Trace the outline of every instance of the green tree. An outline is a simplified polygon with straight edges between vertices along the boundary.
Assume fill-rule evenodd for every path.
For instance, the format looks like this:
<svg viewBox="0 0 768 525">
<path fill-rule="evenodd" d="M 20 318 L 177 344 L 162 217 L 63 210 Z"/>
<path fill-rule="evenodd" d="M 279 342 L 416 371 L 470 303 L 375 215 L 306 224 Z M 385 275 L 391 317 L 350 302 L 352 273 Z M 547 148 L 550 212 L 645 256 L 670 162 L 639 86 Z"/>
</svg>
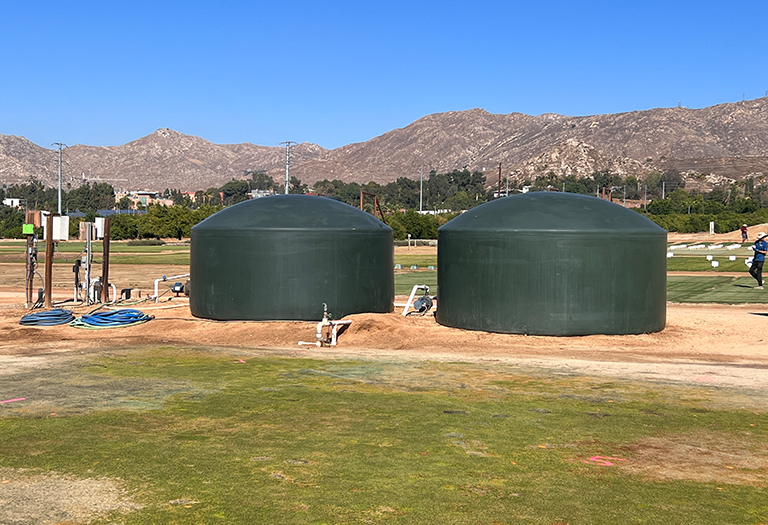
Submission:
<svg viewBox="0 0 768 525">
<path fill-rule="evenodd" d="M 247 182 L 240 180 L 233 179 L 225 184 L 221 189 L 221 193 L 223 194 L 223 205 L 228 206 L 247 200 L 250 188 Z"/>
<path fill-rule="evenodd" d="M 138 223 L 141 219 L 141 216 L 130 214 L 117 214 L 110 217 L 110 238 L 117 240 L 135 239 L 139 238 L 139 230 Z"/>
<path fill-rule="evenodd" d="M 132 208 L 133 204 L 132 200 L 127 196 L 123 196 L 118 202 L 118 209 L 121 210 L 129 210 Z"/>
<path fill-rule="evenodd" d="M 308 191 L 308 187 L 306 184 L 302 184 L 300 180 L 294 176 L 290 176 L 290 181 L 289 194 L 304 194 Z"/>
<path fill-rule="evenodd" d="M 267 175 L 265 171 L 257 170 L 245 170 L 244 173 L 246 177 L 250 175 L 251 178 L 248 182 L 250 190 L 254 190 L 269 191 L 269 190 L 276 191 L 280 189 L 273 179 Z"/>
</svg>

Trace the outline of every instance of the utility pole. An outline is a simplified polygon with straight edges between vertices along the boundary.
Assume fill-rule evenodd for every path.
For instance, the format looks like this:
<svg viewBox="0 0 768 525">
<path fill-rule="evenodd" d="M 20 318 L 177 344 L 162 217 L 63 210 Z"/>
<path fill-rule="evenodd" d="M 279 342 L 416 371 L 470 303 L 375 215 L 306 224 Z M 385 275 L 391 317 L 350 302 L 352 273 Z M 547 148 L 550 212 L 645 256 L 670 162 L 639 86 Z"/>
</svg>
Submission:
<svg viewBox="0 0 768 525">
<path fill-rule="evenodd" d="M 66 147 L 66 145 L 62 143 L 53 143 L 52 145 L 58 146 L 58 214 L 61 215 L 62 213 L 62 194 L 61 196 L 62 188 L 62 147 Z"/>
<path fill-rule="evenodd" d="M 419 212 L 421 213 L 423 210 L 423 164 L 421 165 L 420 174 L 420 185 L 419 204 Z"/>
<path fill-rule="evenodd" d="M 665 187 L 666 183 L 664 182 L 662 182 L 662 200 L 665 199 Z"/>
<path fill-rule="evenodd" d="M 498 185 L 498 198 L 502 197 L 501 196 L 501 176 L 502 168 L 502 164 L 500 161 L 499 166 Z"/>
<path fill-rule="evenodd" d="M 284 194 L 289 194 L 289 189 L 290 179 L 289 175 L 290 157 L 290 150 L 291 146 L 297 143 L 289 140 L 279 144 L 281 145 L 285 145 L 286 149 L 285 166 L 285 183 Z"/>
</svg>

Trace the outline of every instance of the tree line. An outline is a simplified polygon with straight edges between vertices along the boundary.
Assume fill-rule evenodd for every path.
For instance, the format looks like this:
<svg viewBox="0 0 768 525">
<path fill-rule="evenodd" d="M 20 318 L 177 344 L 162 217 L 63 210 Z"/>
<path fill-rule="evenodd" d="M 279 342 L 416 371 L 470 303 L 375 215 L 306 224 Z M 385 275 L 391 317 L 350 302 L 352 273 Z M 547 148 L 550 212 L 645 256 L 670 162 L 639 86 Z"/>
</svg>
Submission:
<svg viewBox="0 0 768 525">
<path fill-rule="evenodd" d="M 703 193 L 685 190 L 685 183 L 678 171 L 670 170 L 661 173 L 652 173 L 643 181 L 631 176 L 624 178 L 608 171 L 595 172 L 591 177 L 557 176 L 552 172 L 539 174 L 531 180 L 518 181 L 509 186 L 510 194 L 524 191 L 560 191 L 596 195 L 605 187 L 615 199 L 641 200 L 648 205 L 638 210 L 669 231 L 692 232 L 708 230 L 710 220 L 715 222 L 717 231 L 733 231 L 743 223 L 754 224 L 768 221 L 768 193 L 766 186 L 751 178 L 744 181 Z M 388 225 L 392 226 L 395 239 L 418 238 L 435 239 L 440 226 L 463 211 L 496 198 L 497 188 L 488 184 L 484 174 L 463 169 L 439 174 L 431 170 L 422 181 L 402 177 L 387 184 L 334 181 L 325 180 L 315 183 L 310 192 L 359 207 L 361 191 L 376 194 Z M 139 214 L 121 214 L 112 216 L 111 229 L 113 239 L 189 238 L 191 227 L 222 208 L 247 200 L 253 190 L 282 193 L 285 189 L 262 171 L 247 171 L 244 178 L 196 192 L 193 198 L 178 189 L 167 189 L 161 194 L 173 202 L 172 206 L 150 205 Z M 80 221 L 93 221 L 99 209 L 128 209 L 133 203 L 124 199 L 115 204 L 115 191 L 109 183 L 86 183 L 79 187 L 62 191 L 62 212 L 80 210 L 86 217 L 70 219 L 71 236 L 77 236 Z M 25 208 L 56 211 L 58 197 L 56 188 L 47 188 L 37 180 L 0 189 L 0 198 L 20 198 Z M 22 238 L 23 211 L 5 206 L 0 209 L 0 238 Z M 310 189 L 297 178 L 291 177 L 289 191 L 296 194 L 309 193 Z M 373 199 L 364 197 L 363 209 L 374 214 Z M 425 214 L 416 213 L 419 208 L 431 213 Z M 508 187 L 504 180 L 502 192 Z"/>
</svg>

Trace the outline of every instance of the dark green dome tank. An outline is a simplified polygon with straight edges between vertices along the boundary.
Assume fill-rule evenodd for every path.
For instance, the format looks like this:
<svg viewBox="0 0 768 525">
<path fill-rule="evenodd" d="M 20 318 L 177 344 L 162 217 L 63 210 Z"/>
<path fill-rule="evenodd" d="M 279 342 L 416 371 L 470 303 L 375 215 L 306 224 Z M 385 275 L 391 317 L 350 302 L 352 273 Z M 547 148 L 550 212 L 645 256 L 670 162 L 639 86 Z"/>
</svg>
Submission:
<svg viewBox="0 0 768 525">
<path fill-rule="evenodd" d="M 393 236 L 391 228 L 369 214 L 346 204 L 323 197 L 299 195 L 280 195 L 246 201 L 220 211 L 191 229 L 191 279 L 190 306 L 192 314 L 198 317 L 221 320 L 321 320 L 324 302 L 335 319 L 356 313 L 385 313 L 393 310 L 394 288 L 393 261 Z"/>
<path fill-rule="evenodd" d="M 438 306 L 436 318 L 440 324 L 459 328 L 494 332 L 545 335 L 628 334 L 648 333 L 664 330 L 666 321 L 666 230 L 634 211 L 598 198 L 568 193 L 534 192 L 499 199 L 473 208 L 438 229 Z"/>
</svg>

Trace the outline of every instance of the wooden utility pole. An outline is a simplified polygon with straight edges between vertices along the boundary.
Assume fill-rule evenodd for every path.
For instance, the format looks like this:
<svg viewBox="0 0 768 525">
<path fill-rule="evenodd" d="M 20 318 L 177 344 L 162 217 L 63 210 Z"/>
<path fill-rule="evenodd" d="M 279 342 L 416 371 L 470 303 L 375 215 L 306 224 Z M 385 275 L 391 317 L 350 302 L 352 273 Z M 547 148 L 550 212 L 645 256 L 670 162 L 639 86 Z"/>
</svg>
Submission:
<svg viewBox="0 0 768 525">
<path fill-rule="evenodd" d="M 48 309 L 52 308 L 52 278 L 53 256 L 54 249 L 53 242 L 53 214 L 49 214 L 46 219 L 46 244 L 45 275 L 44 292 L 45 307 Z"/>
<path fill-rule="evenodd" d="M 502 164 L 500 161 L 499 166 L 498 185 L 498 197 L 496 198 L 500 198 L 501 196 L 501 176 L 502 168 Z"/>
<path fill-rule="evenodd" d="M 109 277 L 110 229 L 110 217 L 106 217 L 104 221 L 103 244 L 103 254 L 102 277 L 101 303 L 108 303 Z"/>
<path fill-rule="evenodd" d="M 373 215 L 376 216 L 376 211 L 378 210 L 380 216 L 383 223 L 386 224 L 386 220 L 382 211 L 379 203 L 378 198 L 375 194 L 361 190 L 360 193 L 360 210 L 363 210 L 363 199 L 364 195 L 373 196 L 374 198 L 374 211 Z"/>
</svg>

